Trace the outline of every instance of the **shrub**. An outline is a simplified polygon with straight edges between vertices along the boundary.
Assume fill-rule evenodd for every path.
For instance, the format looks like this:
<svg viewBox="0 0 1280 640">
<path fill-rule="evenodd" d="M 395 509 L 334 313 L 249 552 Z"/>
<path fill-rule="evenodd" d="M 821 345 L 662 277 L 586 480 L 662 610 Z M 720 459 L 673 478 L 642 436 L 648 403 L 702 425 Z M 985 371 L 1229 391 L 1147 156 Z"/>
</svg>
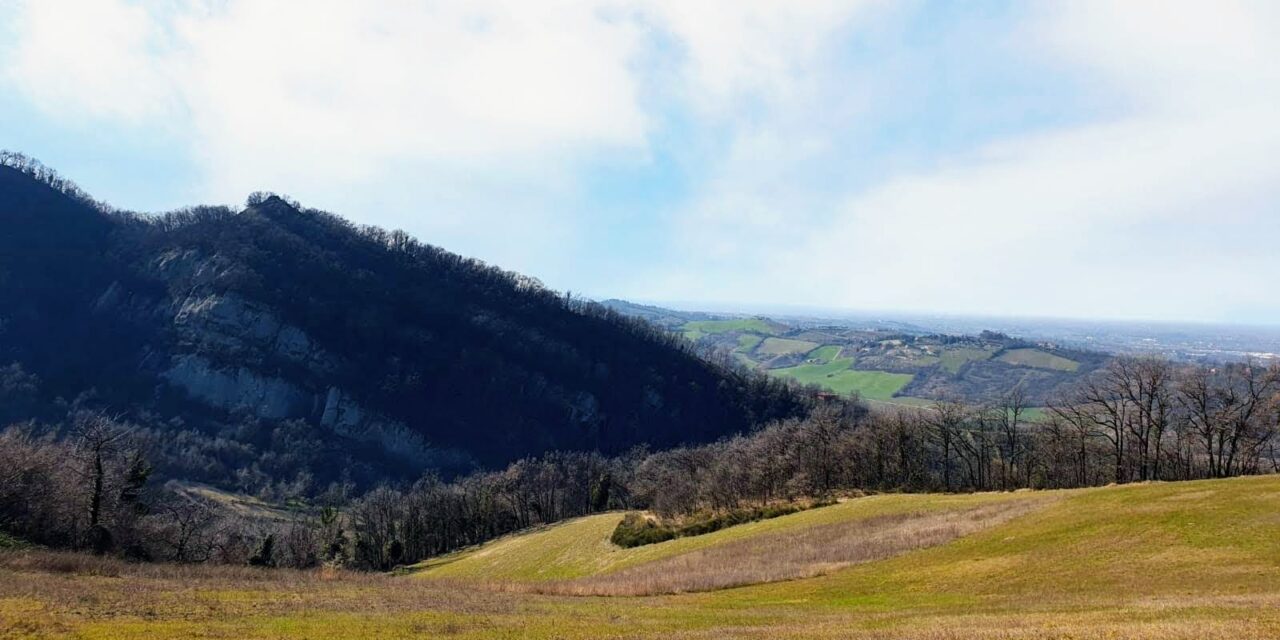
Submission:
<svg viewBox="0 0 1280 640">
<path fill-rule="evenodd" d="M 666 541 L 676 537 L 675 531 L 670 528 L 661 526 L 655 521 L 635 513 L 628 513 L 615 529 L 611 537 L 613 544 L 625 548 L 631 548 Z"/>
<path fill-rule="evenodd" d="M 836 503 L 828 500 L 811 502 L 776 504 L 694 515 L 680 522 L 661 522 L 636 513 L 628 513 L 614 530 L 610 540 L 619 547 L 630 548 L 667 541 L 675 538 L 702 535 L 740 524 L 773 518 Z"/>
<path fill-rule="evenodd" d="M 22 549 L 28 546 L 25 542 L 20 539 L 10 535 L 0 530 L 0 551 Z"/>
</svg>

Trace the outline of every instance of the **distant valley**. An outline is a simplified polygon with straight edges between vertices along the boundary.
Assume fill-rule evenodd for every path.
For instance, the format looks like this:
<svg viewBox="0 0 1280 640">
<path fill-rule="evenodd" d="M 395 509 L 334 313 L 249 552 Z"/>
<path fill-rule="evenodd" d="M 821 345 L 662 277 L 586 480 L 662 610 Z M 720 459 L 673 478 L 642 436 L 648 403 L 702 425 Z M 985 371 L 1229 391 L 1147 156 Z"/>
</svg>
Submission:
<svg viewBox="0 0 1280 640">
<path fill-rule="evenodd" d="M 1273 361 L 1280 350 L 1280 329 L 1051 320 L 1028 320 L 914 316 L 865 316 L 827 317 L 686 311 L 613 299 L 603 303 L 624 314 L 642 318 L 686 338 L 711 357 L 727 357 L 746 367 L 843 395 L 855 393 L 874 406 L 928 406 L 939 400 L 958 400 L 978 404 L 995 402 L 1012 388 L 1021 387 L 1032 404 L 1041 408 L 1073 383 L 1106 363 L 1110 355 L 1155 355 L 1182 362 Z"/>
</svg>

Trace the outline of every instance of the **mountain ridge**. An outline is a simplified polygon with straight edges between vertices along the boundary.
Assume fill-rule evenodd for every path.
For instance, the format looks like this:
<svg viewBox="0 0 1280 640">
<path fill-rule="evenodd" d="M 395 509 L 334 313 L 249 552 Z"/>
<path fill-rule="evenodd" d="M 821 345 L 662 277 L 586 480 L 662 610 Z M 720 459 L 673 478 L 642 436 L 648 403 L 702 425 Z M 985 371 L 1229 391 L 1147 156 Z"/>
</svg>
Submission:
<svg viewBox="0 0 1280 640">
<path fill-rule="evenodd" d="M 807 401 L 787 385 L 707 362 L 674 336 L 600 306 L 546 290 L 537 281 L 418 242 L 405 233 L 364 226 L 266 194 L 253 194 L 244 208 L 197 207 L 155 216 L 116 212 L 93 201 L 69 183 L 30 162 L 0 167 L 0 225 L 20 230 L 0 241 L 1 365 L 16 363 L 38 382 L 38 415 L 1 417 L 55 419 L 72 408 L 95 407 L 126 414 L 160 435 L 172 427 L 193 432 L 203 456 L 230 460 L 202 463 L 214 471 L 194 473 L 178 464 L 169 474 L 228 484 L 245 461 L 269 451 L 287 457 L 295 449 L 317 449 L 323 455 L 289 469 L 333 480 L 343 473 L 322 467 L 362 460 L 363 475 L 376 479 L 379 465 L 399 468 L 398 476 L 492 466 L 555 449 L 595 449 L 614 454 L 639 445 L 662 447 L 712 440 L 766 421 L 802 414 Z M 212 443 L 220 439 L 257 449 L 225 456 Z M 307 444 L 263 443 L 300 434 Z"/>
</svg>

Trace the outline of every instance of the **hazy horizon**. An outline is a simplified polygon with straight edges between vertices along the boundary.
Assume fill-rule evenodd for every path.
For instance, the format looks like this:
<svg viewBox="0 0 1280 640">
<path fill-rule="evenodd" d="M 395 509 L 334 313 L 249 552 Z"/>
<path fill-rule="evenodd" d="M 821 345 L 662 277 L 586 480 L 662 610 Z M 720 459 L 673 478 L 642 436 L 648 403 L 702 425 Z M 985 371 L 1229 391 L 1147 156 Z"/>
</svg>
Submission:
<svg viewBox="0 0 1280 640">
<path fill-rule="evenodd" d="M 710 314 L 739 315 L 755 315 L 780 318 L 807 318 L 816 320 L 831 319 L 835 320 L 876 319 L 905 321 L 911 319 L 951 319 L 973 321 L 983 321 L 1065 323 L 1088 323 L 1122 325 L 1149 325 L 1167 327 L 1192 327 L 1253 329 L 1276 332 L 1280 337 L 1280 322 L 1259 323 L 1206 320 L 1169 320 L 1152 317 L 1098 317 L 1013 314 L 968 313 L 926 310 L 894 309 L 869 309 L 758 303 L 722 303 L 674 300 L 669 301 L 625 298 L 605 295 L 592 295 L 591 299 L 603 301 L 613 298 L 636 304 L 665 308 L 685 312 L 702 312 Z"/>
<path fill-rule="evenodd" d="M 426 242 L 539 278 L 552 288 L 632 300 L 702 300 L 700 310 L 750 305 L 889 313 L 1273 327 L 1280 323 L 1280 169 L 1273 160 L 1280 154 L 1280 8 L 1271 3 L 941 3 L 819 2 L 796 5 L 609 0 L 539 6 L 492 1 L 452 5 L 219 1 L 182 3 L 97 1 L 4 3 L 0 13 L 0 146 L 38 158 L 95 196 L 123 208 L 158 212 L 199 203 L 238 203 L 253 190 L 271 190 L 362 223 L 405 229 Z"/>
</svg>

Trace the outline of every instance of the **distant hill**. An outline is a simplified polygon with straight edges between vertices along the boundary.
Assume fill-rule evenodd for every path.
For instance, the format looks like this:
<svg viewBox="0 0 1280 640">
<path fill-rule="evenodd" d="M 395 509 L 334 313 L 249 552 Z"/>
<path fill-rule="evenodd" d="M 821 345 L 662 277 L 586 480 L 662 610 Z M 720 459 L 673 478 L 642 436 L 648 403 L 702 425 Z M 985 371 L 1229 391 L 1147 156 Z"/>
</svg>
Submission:
<svg viewBox="0 0 1280 640">
<path fill-rule="evenodd" d="M 926 328 L 896 321 L 774 317 L 679 311 L 612 300 L 604 302 L 616 310 L 655 321 L 691 342 L 704 354 L 725 354 L 743 366 L 841 394 L 855 393 L 875 405 L 926 406 L 939 399 L 957 399 L 975 403 L 992 402 L 1018 385 L 1030 403 L 1041 407 L 1066 386 L 1105 363 L 1109 356 L 1100 352 L 1066 348 L 1050 342 L 1033 342 L 987 330 L 977 335 L 947 335 L 931 332 Z"/>
<path fill-rule="evenodd" d="M 274 196 L 255 195 L 243 210 L 204 206 L 152 217 L 112 212 L 34 162 L 10 154 L 0 175 L 0 420 L 61 420 L 71 411 L 89 407 L 118 413 L 146 427 L 167 475 L 217 483 L 248 485 L 300 477 L 310 482 L 412 478 L 428 469 L 458 470 L 499 464 L 552 449 L 597 449 L 614 454 L 641 444 L 656 447 L 705 441 L 748 429 L 756 423 L 803 413 L 806 400 L 779 382 L 700 359 L 683 339 L 599 305 L 567 298 L 525 277 L 418 242 L 404 233 L 364 227 Z"/>
</svg>

